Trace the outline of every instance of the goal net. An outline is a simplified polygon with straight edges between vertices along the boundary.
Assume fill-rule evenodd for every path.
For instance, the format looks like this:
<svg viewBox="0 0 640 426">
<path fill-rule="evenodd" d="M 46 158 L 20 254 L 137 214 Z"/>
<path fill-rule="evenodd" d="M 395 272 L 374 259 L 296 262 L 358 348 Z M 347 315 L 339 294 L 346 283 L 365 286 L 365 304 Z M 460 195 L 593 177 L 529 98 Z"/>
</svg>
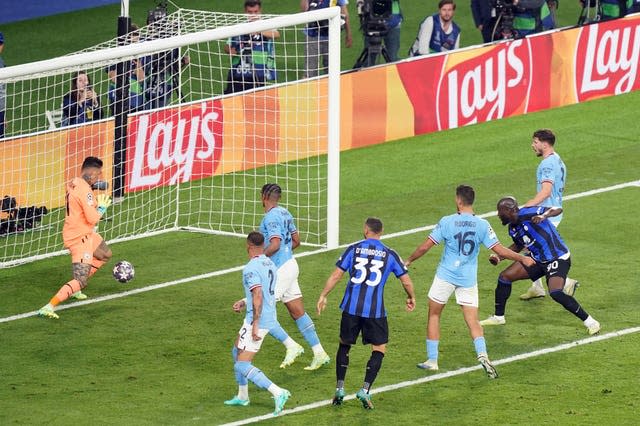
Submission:
<svg viewBox="0 0 640 426">
<path fill-rule="evenodd" d="M 44 61 L 0 69 L 0 83 L 6 91 L 5 132 L 0 137 L 0 197 L 4 197 L 0 214 L 0 268 L 63 253 L 61 233 L 65 215 L 65 188 L 70 179 L 80 175 L 80 164 L 89 155 L 103 159 L 103 177 L 109 188 L 95 191 L 112 195 L 114 203 L 97 227 L 108 243 L 179 230 L 187 230 L 243 236 L 257 227 L 264 212 L 259 193 L 263 184 L 276 182 L 284 189 L 281 204 L 293 212 L 303 244 L 332 247 L 338 244 L 338 221 L 340 16 L 338 7 L 287 16 L 230 14 L 181 9 L 138 29 L 131 27 L 129 34 L 78 53 Z M 325 69 L 321 57 L 309 62 L 305 52 L 321 52 L 319 43 L 328 43 L 330 59 Z M 327 26 L 327 37 L 308 37 L 308 27 L 314 28 Z"/>
</svg>

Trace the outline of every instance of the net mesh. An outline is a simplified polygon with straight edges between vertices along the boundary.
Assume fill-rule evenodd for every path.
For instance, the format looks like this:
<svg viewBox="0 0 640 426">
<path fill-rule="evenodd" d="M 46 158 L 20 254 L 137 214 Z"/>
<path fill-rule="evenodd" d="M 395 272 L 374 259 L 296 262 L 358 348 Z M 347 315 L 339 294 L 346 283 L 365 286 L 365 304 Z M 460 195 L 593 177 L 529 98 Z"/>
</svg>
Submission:
<svg viewBox="0 0 640 426">
<path fill-rule="evenodd" d="M 264 212 L 258 191 L 267 182 L 277 182 L 283 189 L 282 204 L 296 216 L 303 243 L 321 245 L 326 243 L 327 156 L 328 99 L 326 78 L 298 80 L 325 72 L 320 64 L 311 70 L 304 51 L 322 52 L 323 37 L 315 37 L 310 50 L 305 25 L 293 25 L 241 36 L 188 44 L 160 50 L 149 49 L 140 55 L 123 54 L 113 59 L 102 59 L 100 53 L 127 43 L 145 46 L 149 40 L 167 39 L 169 43 L 181 36 L 273 17 L 269 15 L 255 16 L 181 9 L 151 24 L 131 32 L 125 40 L 114 39 L 77 53 L 98 52 L 90 62 L 25 76 L 0 79 L 6 91 L 6 129 L 0 148 L 0 184 L 4 198 L 0 218 L 0 266 L 4 267 L 45 256 L 63 253 L 61 232 L 65 214 L 65 185 L 80 173 L 81 162 L 88 156 L 97 156 L 104 160 L 103 177 L 115 202 L 99 224 L 99 233 L 108 241 L 128 239 L 179 228 L 244 235 L 257 227 Z M 129 111 L 125 127 L 115 116 L 120 107 Z M 117 79 L 125 84 L 118 93 Z M 322 57 L 311 62 L 322 64 Z"/>
</svg>

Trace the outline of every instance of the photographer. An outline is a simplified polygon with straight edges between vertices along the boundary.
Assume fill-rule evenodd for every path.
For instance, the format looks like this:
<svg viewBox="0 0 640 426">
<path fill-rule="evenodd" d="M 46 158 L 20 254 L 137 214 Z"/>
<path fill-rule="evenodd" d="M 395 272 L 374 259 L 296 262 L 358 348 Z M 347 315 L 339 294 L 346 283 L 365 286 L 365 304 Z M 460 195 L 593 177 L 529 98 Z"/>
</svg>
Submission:
<svg viewBox="0 0 640 426">
<path fill-rule="evenodd" d="M 305 68 L 303 78 L 308 78 L 318 76 L 321 70 L 324 75 L 328 68 L 328 21 L 322 21 L 310 24 L 303 30 L 306 36 L 305 47 Z M 300 8 L 302 12 L 315 10 L 338 5 L 341 9 L 341 13 L 345 21 L 344 27 L 346 35 L 345 38 L 345 44 L 348 49 L 352 46 L 352 35 L 349 20 L 349 16 L 347 8 L 348 0 L 300 0 Z M 322 60 L 322 68 L 320 68 L 320 57 Z"/>
<path fill-rule="evenodd" d="M 145 74 L 143 69 L 142 60 L 136 59 L 131 59 L 129 67 L 129 112 L 134 112 L 140 110 L 144 104 L 144 96 L 143 87 Z M 114 107 L 116 102 L 117 78 L 117 66 L 113 64 L 107 67 L 109 81 L 108 91 L 109 111 L 113 116 L 115 113 Z M 136 43 L 140 40 L 139 27 L 134 23 L 132 23 L 129 30 L 129 42 Z"/>
<path fill-rule="evenodd" d="M 409 56 L 416 56 L 440 52 L 448 51 L 459 48 L 461 28 L 453 21 L 456 6 L 453 0 L 440 0 L 438 6 L 439 12 L 426 18 L 421 24 L 415 41 L 409 52 Z"/>
<path fill-rule="evenodd" d="M 144 90 L 145 110 L 165 107 L 170 103 L 173 90 L 179 90 L 179 75 L 181 66 L 189 64 L 189 58 L 186 54 L 180 59 L 179 48 L 157 53 L 142 58 L 142 65 L 145 77 Z M 159 1 L 156 8 L 148 12 L 147 21 L 149 31 L 147 40 L 151 40 L 178 35 L 177 24 L 167 19 L 167 9 L 166 2 Z"/>
<path fill-rule="evenodd" d="M 543 31 L 549 30 L 554 28 L 554 22 L 546 0 L 512 0 L 512 6 L 507 6 L 513 8 L 513 33 L 514 38 L 520 38 Z M 499 3 L 505 0 L 498 0 Z"/>
<path fill-rule="evenodd" d="M 273 40 L 279 38 L 281 34 L 276 30 L 269 30 L 259 33 L 247 34 L 230 38 L 224 48 L 225 52 L 230 54 L 232 63 L 227 78 L 227 86 L 224 92 L 226 94 L 252 89 L 256 87 L 264 86 L 267 81 L 274 81 L 276 76 Z M 261 18 L 261 0 L 245 0 L 244 9 L 250 23 Z"/>
<path fill-rule="evenodd" d="M 614 19 L 622 17 L 630 13 L 633 13 L 634 3 L 636 3 L 636 9 L 639 3 L 635 0 L 600 0 L 599 11 L 599 20 L 602 21 Z M 585 6 L 585 0 L 580 0 L 581 6 Z M 590 5 L 591 7 L 595 6 L 593 0 L 591 0 Z M 640 10 L 635 10 L 636 12 Z"/>
<path fill-rule="evenodd" d="M 477 29 L 481 32 L 484 44 L 492 41 L 492 35 L 496 20 L 494 16 L 492 16 L 492 8 L 490 0 L 471 0 L 470 5 L 475 25 Z"/>
<path fill-rule="evenodd" d="M 390 6 L 391 13 L 384 21 L 384 31 L 382 31 L 382 39 L 390 62 L 394 62 L 398 60 L 398 54 L 400 46 L 400 35 L 401 25 L 403 21 L 403 16 L 400 8 L 400 4 L 399 0 L 384 0 L 378 3 L 388 3 Z M 365 49 L 372 49 L 377 41 L 375 38 L 368 34 L 366 29 L 368 17 L 363 14 L 363 10 L 373 7 L 369 3 L 368 7 L 364 7 L 366 2 L 372 3 L 377 0 L 358 0 L 356 4 L 359 16 L 361 21 L 364 38 L 364 43 Z M 372 53 L 369 66 L 375 64 L 378 54 Z"/>
<path fill-rule="evenodd" d="M 102 112 L 97 94 L 92 88 L 90 79 L 86 72 L 80 71 L 75 74 L 71 83 L 71 91 L 63 97 L 62 106 L 62 125 L 65 126 L 79 124 L 94 120 L 98 120 L 102 118 Z"/>
</svg>

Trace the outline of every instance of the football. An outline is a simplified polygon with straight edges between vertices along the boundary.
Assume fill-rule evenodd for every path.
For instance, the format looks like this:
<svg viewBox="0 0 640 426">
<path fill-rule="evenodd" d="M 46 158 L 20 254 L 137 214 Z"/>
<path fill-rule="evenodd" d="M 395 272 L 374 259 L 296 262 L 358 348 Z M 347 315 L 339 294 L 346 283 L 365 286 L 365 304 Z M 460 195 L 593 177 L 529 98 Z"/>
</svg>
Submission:
<svg viewBox="0 0 640 426">
<path fill-rule="evenodd" d="M 135 271 L 133 265 L 127 261 L 122 260 L 116 263 L 113 269 L 113 276 L 115 280 L 122 283 L 126 283 L 132 280 L 135 275 Z"/>
</svg>

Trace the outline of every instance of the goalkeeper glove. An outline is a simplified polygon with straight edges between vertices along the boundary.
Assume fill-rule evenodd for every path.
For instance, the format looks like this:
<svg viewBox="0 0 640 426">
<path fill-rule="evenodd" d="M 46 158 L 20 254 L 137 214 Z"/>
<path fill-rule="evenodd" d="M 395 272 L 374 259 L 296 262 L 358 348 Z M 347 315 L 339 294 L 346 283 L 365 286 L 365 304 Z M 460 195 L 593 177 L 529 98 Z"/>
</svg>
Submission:
<svg viewBox="0 0 640 426">
<path fill-rule="evenodd" d="M 100 215 L 104 215 L 108 207 L 112 204 L 112 200 L 111 199 L 108 195 L 104 194 L 101 194 L 96 197 L 97 201 L 97 209 Z"/>
</svg>

